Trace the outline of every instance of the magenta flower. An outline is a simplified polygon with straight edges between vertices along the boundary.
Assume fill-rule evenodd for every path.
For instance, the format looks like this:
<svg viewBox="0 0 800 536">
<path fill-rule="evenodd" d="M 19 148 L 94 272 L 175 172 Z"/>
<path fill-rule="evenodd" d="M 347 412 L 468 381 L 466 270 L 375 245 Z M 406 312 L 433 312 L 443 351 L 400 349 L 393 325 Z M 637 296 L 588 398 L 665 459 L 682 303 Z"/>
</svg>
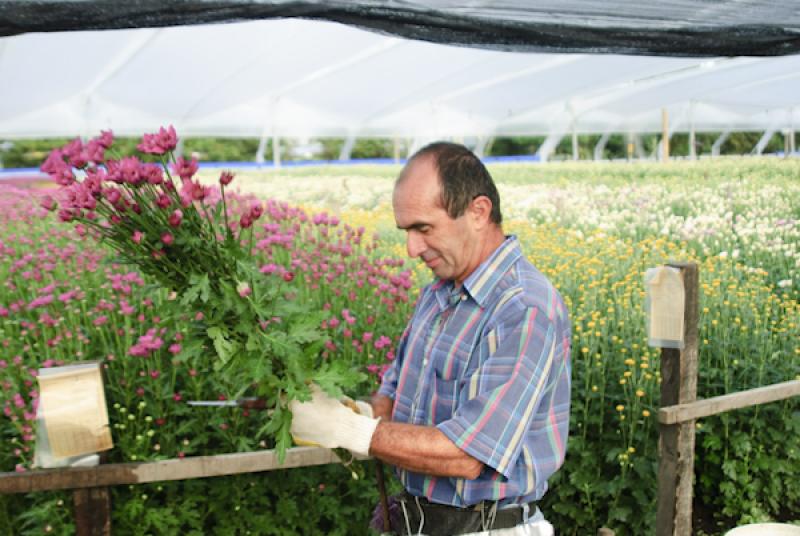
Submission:
<svg viewBox="0 0 800 536">
<path fill-rule="evenodd" d="M 178 208 L 169 216 L 168 221 L 169 225 L 176 228 L 180 226 L 182 220 L 183 214 Z"/>
<path fill-rule="evenodd" d="M 178 157 L 176 162 L 170 165 L 172 171 L 186 181 L 192 178 L 198 169 L 198 160 L 193 157 L 189 162 L 182 157 Z"/>
<path fill-rule="evenodd" d="M 169 346 L 168 350 L 171 354 L 176 355 L 180 353 L 182 348 L 180 344 L 176 343 L 173 343 L 173 344 Z"/>
<path fill-rule="evenodd" d="M 54 149 L 50 153 L 45 161 L 39 169 L 48 174 L 61 186 L 68 186 L 76 181 L 71 167 L 64 160 L 62 151 L 59 149 Z"/>
<path fill-rule="evenodd" d="M 101 326 L 108 322 L 108 317 L 104 315 L 99 315 L 92 323 L 96 326 Z"/>
<path fill-rule="evenodd" d="M 114 138 L 112 130 L 106 131 L 101 131 L 101 135 L 93 139 L 101 146 L 106 149 L 110 148 L 113 143 Z"/>
<path fill-rule="evenodd" d="M 161 240 L 164 245 L 168 246 L 173 244 L 174 240 L 174 239 L 173 235 L 167 232 L 168 233 L 163 233 L 161 236 Z"/>
<path fill-rule="evenodd" d="M 164 193 L 160 193 L 157 198 L 156 201 L 156 205 L 160 208 L 165 209 L 169 207 L 171 203 L 171 198 L 170 200 L 169 196 Z"/>
<path fill-rule="evenodd" d="M 146 357 L 163 346 L 163 340 L 156 335 L 154 329 L 150 329 L 146 334 L 139 337 L 136 343 L 130 347 L 129 352 L 130 355 L 142 357 Z"/>
<path fill-rule="evenodd" d="M 91 140 L 87 143 L 85 148 L 87 157 L 89 161 L 97 163 L 102 163 L 105 159 L 105 152 L 106 148 L 97 138 Z"/>
<path fill-rule="evenodd" d="M 141 143 L 137 145 L 137 149 L 145 153 L 150 154 L 162 155 L 176 148 L 178 139 L 174 128 L 171 124 L 167 129 L 160 127 L 159 132 L 152 134 L 144 134 L 143 138 Z"/>
<path fill-rule="evenodd" d="M 387 337 L 383 335 L 382 335 L 375 341 L 374 345 L 375 349 L 379 350 L 383 349 L 383 348 L 391 345 L 391 340 Z"/>
<path fill-rule="evenodd" d="M 118 161 L 111 160 L 107 162 L 108 174 L 108 180 L 120 184 L 140 185 L 145 178 L 141 175 L 141 162 L 136 156 L 131 156 L 122 158 Z"/>
<path fill-rule="evenodd" d="M 39 205 L 49 211 L 53 211 L 57 206 L 57 204 L 51 195 L 46 195 L 42 197 Z"/>
<path fill-rule="evenodd" d="M 132 236 L 132 241 L 137 244 L 141 243 L 144 237 L 144 233 L 138 230 L 134 231 L 134 232 Z"/>
<path fill-rule="evenodd" d="M 253 204 L 250 208 L 249 215 L 251 220 L 254 221 L 261 217 L 263 213 L 263 207 L 260 203 L 258 204 Z"/>
<path fill-rule="evenodd" d="M 219 181 L 222 186 L 226 186 L 230 184 L 234 178 L 234 174 L 231 172 L 227 171 L 223 171 L 219 177 Z"/>
<path fill-rule="evenodd" d="M 163 183 L 163 173 L 161 167 L 151 164 L 145 164 L 141 166 L 140 173 L 144 180 L 153 185 L 158 185 Z"/>
<path fill-rule="evenodd" d="M 27 310 L 30 310 L 48 305 L 52 303 L 55 297 L 51 294 L 47 295 L 38 297 L 33 300 L 26 306 Z"/>
<path fill-rule="evenodd" d="M 204 186 L 196 181 L 184 180 L 182 186 L 181 192 L 180 194 L 185 206 L 187 206 L 193 201 L 201 201 L 207 197 L 210 192 L 210 188 Z"/>
</svg>

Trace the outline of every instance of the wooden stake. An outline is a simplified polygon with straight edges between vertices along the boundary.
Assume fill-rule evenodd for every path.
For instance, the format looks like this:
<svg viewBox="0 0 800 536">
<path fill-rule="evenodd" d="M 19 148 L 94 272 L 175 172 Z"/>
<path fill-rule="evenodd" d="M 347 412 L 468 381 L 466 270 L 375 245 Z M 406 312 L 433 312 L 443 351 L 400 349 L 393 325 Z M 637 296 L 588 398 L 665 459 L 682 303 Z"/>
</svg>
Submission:
<svg viewBox="0 0 800 536">
<path fill-rule="evenodd" d="M 109 487 L 89 488 L 76 489 L 73 494 L 74 517 L 77 536 L 111 536 L 111 504 Z"/>
<path fill-rule="evenodd" d="M 669 114 L 667 109 L 663 107 L 662 112 L 662 162 L 667 162 L 669 159 L 669 152 L 670 148 L 669 139 Z"/>
<path fill-rule="evenodd" d="M 691 534 L 691 518 L 695 433 L 695 420 L 660 426 L 656 536 L 682 536 Z M 661 352 L 661 407 L 696 401 L 697 386 L 699 288 L 698 267 L 697 263 L 672 263 L 669 265 L 680 269 L 684 285 L 685 299 L 684 322 L 684 346 L 683 350 L 663 348 Z"/>
</svg>

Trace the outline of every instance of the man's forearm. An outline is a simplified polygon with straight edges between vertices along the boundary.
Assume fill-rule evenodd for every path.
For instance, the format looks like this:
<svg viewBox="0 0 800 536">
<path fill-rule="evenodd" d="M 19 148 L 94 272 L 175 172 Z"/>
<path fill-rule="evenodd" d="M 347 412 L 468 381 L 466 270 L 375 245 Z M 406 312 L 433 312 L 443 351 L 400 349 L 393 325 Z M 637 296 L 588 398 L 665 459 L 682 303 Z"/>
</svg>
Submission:
<svg viewBox="0 0 800 536">
<path fill-rule="evenodd" d="M 483 463 L 462 451 L 439 430 L 434 427 L 391 422 L 383 419 L 376 428 L 370 444 L 370 454 L 386 462 L 411 471 L 430 475 L 474 479 L 478 477 L 483 468 Z"/>
</svg>

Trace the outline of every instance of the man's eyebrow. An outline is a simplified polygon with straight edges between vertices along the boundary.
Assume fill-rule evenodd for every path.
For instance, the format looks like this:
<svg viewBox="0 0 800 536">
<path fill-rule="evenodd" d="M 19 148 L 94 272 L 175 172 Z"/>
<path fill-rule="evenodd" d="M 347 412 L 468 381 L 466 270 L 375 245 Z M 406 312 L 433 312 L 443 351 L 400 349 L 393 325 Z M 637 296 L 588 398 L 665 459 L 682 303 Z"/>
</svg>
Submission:
<svg viewBox="0 0 800 536">
<path fill-rule="evenodd" d="M 407 226 L 405 226 L 397 225 L 397 228 L 401 230 L 419 230 L 423 227 L 429 227 L 431 223 L 423 222 L 415 222 Z"/>
</svg>

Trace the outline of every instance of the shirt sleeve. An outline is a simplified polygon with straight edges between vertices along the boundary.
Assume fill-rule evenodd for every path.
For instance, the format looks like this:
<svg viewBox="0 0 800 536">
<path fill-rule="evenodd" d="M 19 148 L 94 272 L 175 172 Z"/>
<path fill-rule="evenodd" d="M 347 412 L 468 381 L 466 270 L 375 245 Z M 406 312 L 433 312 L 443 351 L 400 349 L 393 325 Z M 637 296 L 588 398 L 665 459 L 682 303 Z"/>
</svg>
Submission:
<svg viewBox="0 0 800 536">
<path fill-rule="evenodd" d="M 462 387 L 468 393 L 461 395 L 462 402 L 451 419 L 436 426 L 459 448 L 509 478 L 520 453 L 528 431 L 547 388 L 551 370 L 556 359 L 558 335 L 555 322 L 538 308 L 513 301 L 507 305 L 511 310 L 503 311 L 497 324 L 486 336 L 495 339 L 489 342 L 489 356 Z"/>
</svg>

